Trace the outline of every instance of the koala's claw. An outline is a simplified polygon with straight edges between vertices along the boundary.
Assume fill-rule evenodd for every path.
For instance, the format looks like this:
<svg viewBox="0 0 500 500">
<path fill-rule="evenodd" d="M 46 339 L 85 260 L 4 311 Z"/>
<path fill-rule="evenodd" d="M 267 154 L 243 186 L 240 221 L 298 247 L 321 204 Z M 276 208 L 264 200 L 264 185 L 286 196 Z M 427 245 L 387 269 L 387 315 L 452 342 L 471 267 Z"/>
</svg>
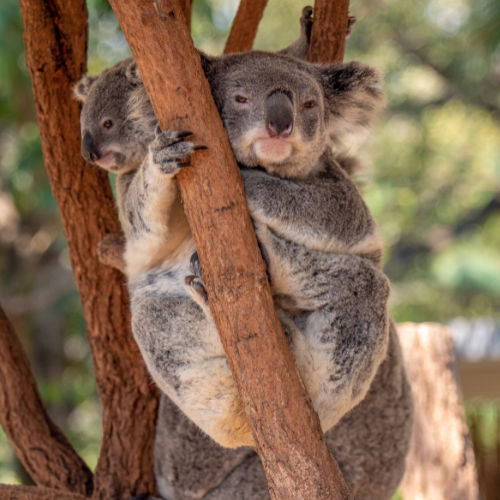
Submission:
<svg viewBox="0 0 500 500">
<path fill-rule="evenodd" d="M 208 295 L 206 291 L 205 286 L 201 278 L 202 277 L 192 275 L 185 277 L 185 282 L 186 286 L 190 288 L 191 294 L 196 301 L 201 305 L 209 308 Z"/>
<path fill-rule="evenodd" d="M 201 273 L 201 266 L 199 260 L 198 252 L 194 252 L 190 259 L 190 271 L 195 275 L 201 278 L 202 274 Z"/>
<path fill-rule="evenodd" d="M 166 131 L 160 133 L 152 143 L 149 148 L 151 155 L 152 163 L 157 166 L 162 173 L 167 174 L 175 175 L 180 169 L 191 165 L 190 162 L 183 162 L 181 161 L 191 156 L 196 151 L 208 148 L 204 146 L 197 146 L 193 143 L 189 141 L 183 141 L 183 139 L 194 134 L 189 131 Z"/>
<path fill-rule="evenodd" d="M 356 23 L 356 18 L 357 17 L 348 15 L 348 24 L 346 38 L 350 38 L 349 37 L 351 34 L 353 25 Z"/>
<path fill-rule="evenodd" d="M 313 8 L 310 6 L 305 6 L 302 11 L 302 16 L 300 20 L 301 30 L 302 35 L 305 35 L 308 42 L 310 41 L 311 32 L 313 23 Z"/>
</svg>

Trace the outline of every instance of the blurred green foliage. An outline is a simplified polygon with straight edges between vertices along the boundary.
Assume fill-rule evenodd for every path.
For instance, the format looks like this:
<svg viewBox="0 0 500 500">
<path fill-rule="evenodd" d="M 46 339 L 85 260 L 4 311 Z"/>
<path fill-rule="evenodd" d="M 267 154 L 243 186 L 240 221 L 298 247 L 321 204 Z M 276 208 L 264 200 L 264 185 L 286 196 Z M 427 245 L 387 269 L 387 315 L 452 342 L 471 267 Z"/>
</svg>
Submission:
<svg viewBox="0 0 500 500">
<path fill-rule="evenodd" d="M 391 309 L 396 321 L 447 321 L 457 316 L 495 316 L 500 306 L 500 3 L 495 0 L 374 0 L 352 0 L 350 10 L 358 19 L 347 45 L 346 60 L 360 59 L 383 69 L 388 106 L 369 145 L 363 150 L 367 169 L 356 175 L 367 201 L 381 227 L 386 245 L 386 271 L 393 283 Z M 76 448 L 92 467 L 97 461 L 100 439 L 100 411 L 80 303 L 75 288 L 56 206 L 43 165 L 29 74 L 26 68 L 19 5 L 15 0 L 2 0 L 0 10 L 0 300 L 13 321 L 31 359 L 43 397 L 53 418 L 63 428 Z M 89 0 L 89 72 L 95 74 L 131 54 L 106 0 Z M 237 0 L 194 0 L 192 33 L 196 46 L 214 55 L 222 51 L 237 5 Z M 270 0 L 254 48 L 272 50 L 283 48 L 299 35 L 299 17 L 304 3 L 297 0 Z M 4 436 L 0 431 L 0 482 L 27 481 Z"/>
</svg>

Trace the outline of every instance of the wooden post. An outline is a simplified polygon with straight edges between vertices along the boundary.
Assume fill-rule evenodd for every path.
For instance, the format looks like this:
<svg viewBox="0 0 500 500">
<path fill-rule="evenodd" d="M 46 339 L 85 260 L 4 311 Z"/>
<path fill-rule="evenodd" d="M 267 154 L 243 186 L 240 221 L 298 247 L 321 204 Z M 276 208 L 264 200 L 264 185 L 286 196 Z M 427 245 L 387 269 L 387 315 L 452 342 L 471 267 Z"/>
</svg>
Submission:
<svg viewBox="0 0 500 500">
<path fill-rule="evenodd" d="M 162 129 L 192 130 L 197 143 L 209 146 L 208 150 L 197 154 L 193 159 L 194 167 L 181 171 L 177 176 L 186 212 L 197 246 L 212 310 L 231 369 L 238 386 L 267 476 L 272 499 L 348 499 L 352 497 L 326 442 L 319 421 L 302 382 L 275 311 L 265 270 L 246 205 L 242 181 L 227 138 L 201 67 L 200 60 L 185 24 L 178 0 L 158 0 L 153 3 L 136 0 L 110 0 L 134 55 L 156 115 Z"/>
<path fill-rule="evenodd" d="M 457 378 L 457 369 L 451 334 L 447 326 L 433 323 L 416 324 L 406 323 L 397 326 L 402 347 L 405 364 L 415 401 L 415 417 L 413 435 L 406 471 L 402 484 L 403 496 L 405 500 L 477 500 L 479 496 L 476 474 L 474 455 L 465 419 L 462 397 Z"/>
<path fill-rule="evenodd" d="M 86 71 L 87 30 L 87 13 L 85 0 L 19 0 L 23 18 L 27 66 L 31 74 L 44 159 L 54 196 L 59 206 L 64 231 L 68 244 L 70 258 L 82 304 L 87 327 L 87 336 L 91 349 L 98 388 L 103 408 L 103 437 L 100 457 L 94 476 L 94 489 L 93 498 L 102 500 L 111 498 L 124 499 L 136 494 L 155 494 L 156 488 L 153 468 L 153 444 L 158 394 L 150 379 L 131 332 L 128 299 L 123 274 L 98 262 L 96 245 L 105 234 L 122 232 L 106 171 L 88 166 L 81 156 L 80 117 L 80 105 L 72 98 L 72 87 Z"/>
</svg>

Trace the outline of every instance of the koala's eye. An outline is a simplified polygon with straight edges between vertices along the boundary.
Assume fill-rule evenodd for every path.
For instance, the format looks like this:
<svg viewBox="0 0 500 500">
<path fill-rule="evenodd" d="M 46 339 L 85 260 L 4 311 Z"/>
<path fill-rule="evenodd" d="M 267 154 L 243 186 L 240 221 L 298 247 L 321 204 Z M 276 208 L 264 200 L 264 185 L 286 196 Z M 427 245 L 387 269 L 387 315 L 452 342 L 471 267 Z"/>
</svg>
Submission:
<svg viewBox="0 0 500 500">
<path fill-rule="evenodd" d="M 304 103 L 303 103 L 302 107 L 306 109 L 312 109 L 316 107 L 317 106 L 317 102 L 313 99 L 308 101 L 307 101 Z"/>
<path fill-rule="evenodd" d="M 108 119 L 103 122 L 102 126 L 107 129 L 111 128 L 113 125 L 113 121 Z"/>
<path fill-rule="evenodd" d="M 250 102 L 251 101 L 247 98 L 241 95 L 236 95 L 235 98 L 236 102 L 245 104 L 249 104 Z"/>
</svg>

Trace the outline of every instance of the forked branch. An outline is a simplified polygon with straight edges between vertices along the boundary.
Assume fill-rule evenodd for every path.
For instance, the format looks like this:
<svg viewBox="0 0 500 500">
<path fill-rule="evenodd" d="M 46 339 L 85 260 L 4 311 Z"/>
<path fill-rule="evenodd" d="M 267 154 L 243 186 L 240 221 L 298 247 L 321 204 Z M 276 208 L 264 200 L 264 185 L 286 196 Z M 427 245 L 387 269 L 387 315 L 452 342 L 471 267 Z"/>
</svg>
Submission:
<svg viewBox="0 0 500 500">
<path fill-rule="evenodd" d="M 16 454 L 29 474 L 38 485 L 88 495 L 92 493 L 93 484 L 91 471 L 76 453 L 61 431 L 49 417 L 39 394 L 36 382 L 31 371 L 29 361 L 23 350 L 22 346 L 2 308 L 0 306 L 0 423 Z"/>
</svg>

